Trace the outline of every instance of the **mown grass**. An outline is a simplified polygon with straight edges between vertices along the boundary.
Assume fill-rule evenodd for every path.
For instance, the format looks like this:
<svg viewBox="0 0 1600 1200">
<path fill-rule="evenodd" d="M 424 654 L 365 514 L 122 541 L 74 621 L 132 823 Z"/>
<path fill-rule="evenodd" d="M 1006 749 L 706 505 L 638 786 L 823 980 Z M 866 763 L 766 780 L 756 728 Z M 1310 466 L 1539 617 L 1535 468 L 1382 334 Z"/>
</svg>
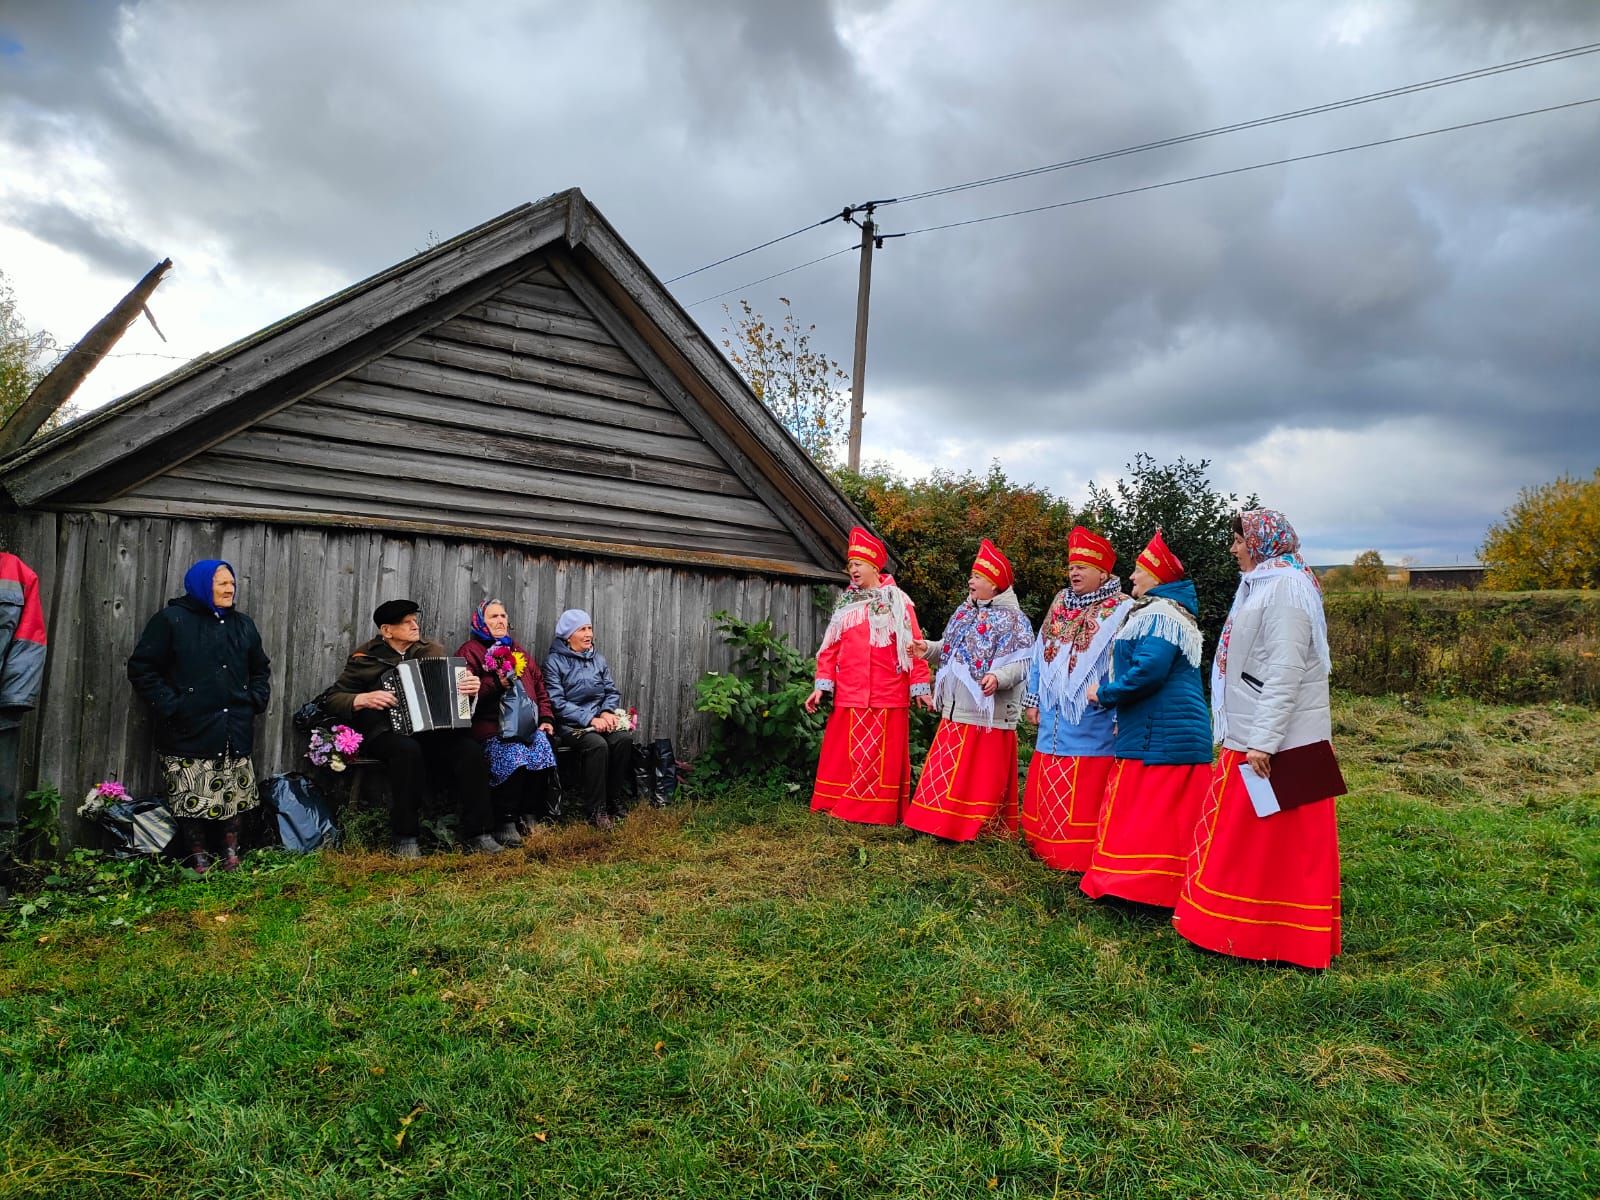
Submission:
<svg viewBox="0 0 1600 1200">
<path fill-rule="evenodd" d="M 1339 739 L 1354 792 L 1344 805 L 1346 957 L 1324 974 L 1238 963 L 1190 949 L 1157 916 L 1089 903 L 1010 843 L 949 847 L 900 831 L 864 830 L 810 815 L 785 784 L 749 785 L 663 813 L 637 813 L 609 840 L 573 827 L 494 861 L 442 857 L 407 867 L 378 856 L 331 854 L 174 888 L 130 927 L 110 926 L 111 910 L 15 930 L 0 951 L 0 1196 L 865 1196 L 1594 1197 L 1600 1178 L 1600 713 L 1351 699 L 1337 705 Z"/>
</svg>

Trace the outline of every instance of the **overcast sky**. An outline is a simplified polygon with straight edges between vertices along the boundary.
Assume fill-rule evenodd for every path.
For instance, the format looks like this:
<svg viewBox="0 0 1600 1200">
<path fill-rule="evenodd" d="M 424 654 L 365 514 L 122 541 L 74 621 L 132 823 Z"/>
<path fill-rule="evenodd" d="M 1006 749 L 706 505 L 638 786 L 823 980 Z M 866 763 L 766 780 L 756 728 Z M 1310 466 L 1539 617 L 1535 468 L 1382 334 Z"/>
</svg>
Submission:
<svg viewBox="0 0 1600 1200">
<path fill-rule="evenodd" d="M 897 0 L 415 4 L 385 0 L 221 5 L 201 0 L 9 0 L 0 10 L 0 264 L 29 323 L 74 341 L 162 256 L 176 264 L 152 305 L 168 343 L 141 321 L 80 393 L 97 405 L 214 348 L 520 202 L 579 185 L 663 279 L 822 218 L 839 208 L 1162 139 L 1600 41 L 1600 4 L 1589 0 L 930 3 Z M 1600 465 L 1600 103 L 1327 158 L 889 241 L 875 263 L 864 456 L 912 473 L 1002 464 L 1010 475 L 1078 499 L 1137 453 L 1212 459 L 1214 481 L 1288 512 L 1314 561 L 1346 561 L 1366 547 L 1427 563 L 1466 560 L 1520 488 Z M 902 232 L 1600 96 L 1600 53 L 1319 116 L 881 209 L 882 230 Z M 756 286 L 741 285 L 852 244 L 854 232 L 835 222 L 673 286 L 691 310 L 713 336 L 740 295 L 771 315 L 786 295 L 834 357 L 850 365 L 857 261 L 852 252 Z"/>
</svg>

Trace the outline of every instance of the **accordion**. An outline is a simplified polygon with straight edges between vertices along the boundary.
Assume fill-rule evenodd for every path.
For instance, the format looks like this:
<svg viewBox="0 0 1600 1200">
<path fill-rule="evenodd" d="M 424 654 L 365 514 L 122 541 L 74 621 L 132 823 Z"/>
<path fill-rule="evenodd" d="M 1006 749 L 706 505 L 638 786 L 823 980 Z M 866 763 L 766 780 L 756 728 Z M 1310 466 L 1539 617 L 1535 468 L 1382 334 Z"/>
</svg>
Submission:
<svg viewBox="0 0 1600 1200">
<path fill-rule="evenodd" d="M 405 734 L 416 734 L 437 730 L 470 728 L 475 697 L 461 694 L 458 690 L 458 683 L 470 673 L 464 659 L 446 657 L 418 659 L 404 662 L 383 676 L 380 686 L 398 697 L 399 703 L 387 710 L 394 729 Z"/>
</svg>

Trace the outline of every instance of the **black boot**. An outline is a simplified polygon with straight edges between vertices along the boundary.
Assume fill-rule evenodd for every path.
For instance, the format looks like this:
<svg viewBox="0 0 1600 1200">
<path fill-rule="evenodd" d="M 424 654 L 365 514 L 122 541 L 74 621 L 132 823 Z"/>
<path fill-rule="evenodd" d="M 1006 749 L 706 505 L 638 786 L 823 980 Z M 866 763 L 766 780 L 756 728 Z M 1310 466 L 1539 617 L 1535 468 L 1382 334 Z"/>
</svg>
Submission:
<svg viewBox="0 0 1600 1200">
<path fill-rule="evenodd" d="M 651 748 L 654 757 L 655 793 L 651 803 L 658 807 L 664 807 L 673 801 L 678 784 L 677 764 L 671 740 L 663 738 L 655 741 Z"/>
</svg>

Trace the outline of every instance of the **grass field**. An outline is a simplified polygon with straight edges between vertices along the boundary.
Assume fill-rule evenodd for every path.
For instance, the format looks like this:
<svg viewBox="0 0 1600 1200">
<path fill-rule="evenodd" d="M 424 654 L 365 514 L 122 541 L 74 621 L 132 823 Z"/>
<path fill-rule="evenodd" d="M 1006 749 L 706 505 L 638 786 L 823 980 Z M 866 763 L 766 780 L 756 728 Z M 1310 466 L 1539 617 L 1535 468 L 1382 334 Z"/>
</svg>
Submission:
<svg viewBox="0 0 1600 1200">
<path fill-rule="evenodd" d="M 439 857 L 413 866 L 355 853 L 251 861 L 252 870 L 146 894 L 114 890 L 85 913 L 12 925 L 0 949 L 0 1196 L 571 1196 L 1596 1197 L 1600 1188 L 1600 712 L 1343 698 L 1335 715 L 1353 793 L 1342 807 L 1347 955 L 1325 974 L 1239 963 L 1194 951 L 1153 916 L 1090 903 L 1010 843 L 949 847 L 899 831 L 858 829 L 805 812 L 805 791 L 770 781 L 632 818 L 611 838 L 571 827 L 494 861 Z"/>
</svg>

